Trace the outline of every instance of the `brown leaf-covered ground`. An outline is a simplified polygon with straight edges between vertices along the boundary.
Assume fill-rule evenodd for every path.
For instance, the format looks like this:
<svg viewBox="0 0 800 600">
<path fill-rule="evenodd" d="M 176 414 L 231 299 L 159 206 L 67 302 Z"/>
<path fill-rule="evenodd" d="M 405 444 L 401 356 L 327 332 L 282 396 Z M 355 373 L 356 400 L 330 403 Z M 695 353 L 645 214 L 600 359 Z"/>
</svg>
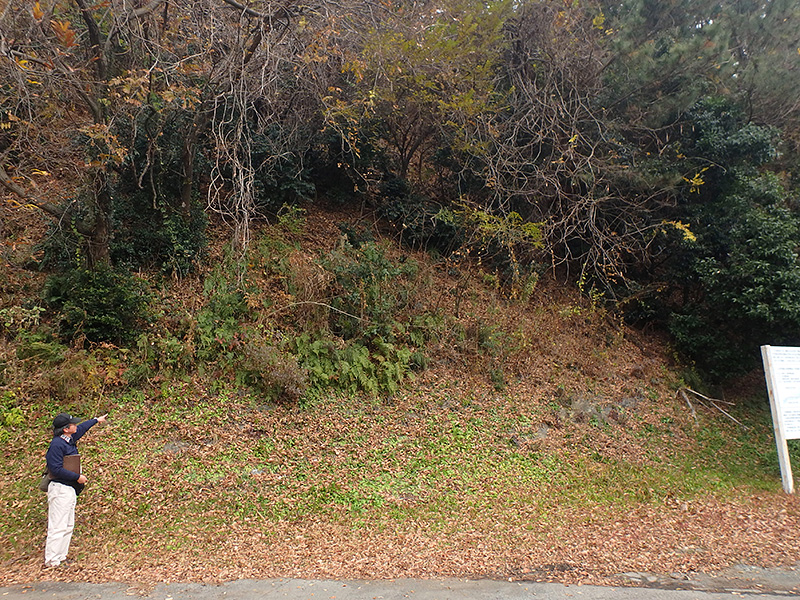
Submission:
<svg viewBox="0 0 800 600">
<path fill-rule="evenodd" d="M 394 402 L 366 407 L 331 405 L 294 409 L 210 400 L 201 408 L 159 409 L 152 398 L 144 411 L 130 404 L 111 408 L 111 424 L 94 429 L 82 444 L 92 482 L 79 500 L 77 529 L 72 548 L 75 565 L 64 571 L 43 570 L 41 557 L 46 515 L 44 495 L 32 489 L 43 445 L 42 430 L 15 439 L 5 453 L 25 481 L 12 485 L 6 472 L 1 496 L 11 524 L 0 536 L 4 550 L 0 583 L 23 583 L 45 578 L 152 583 L 163 581 L 221 581 L 242 578 L 377 578 L 458 576 L 608 583 L 622 572 L 712 572 L 739 563 L 768 567 L 795 565 L 800 559 L 800 505 L 795 496 L 783 495 L 775 478 L 764 492 L 750 485 L 720 484 L 713 476 L 697 480 L 710 488 L 694 490 L 680 482 L 685 466 L 663 467 L 660 461 L 676 461 L 675 448 L 662 447 L 654 454 L 639 446 L 632 424 L 611 423 L 602 428 L 572 423 L 550 428 L 542 440 L 529 435 L 545 421 L 532 411 L 529 418 L 518 418 L 530 404 L 516 404 L 485 389 L 486 395 L 456 406 L 433 402 L 422 391 Z M 654 403 L 638 407 L 656 422 L 679 405 L 660 407 Z M 680 431 L 688 422 L 663 434 L 694 453 Z M 654 473 L 636 479 L 628 465 Z M 460 433 L 466 437 L 452 445 L 439 442 Z M 546 471 L 537 471 L 537 460 L 551 465 Z"/>
</svg>

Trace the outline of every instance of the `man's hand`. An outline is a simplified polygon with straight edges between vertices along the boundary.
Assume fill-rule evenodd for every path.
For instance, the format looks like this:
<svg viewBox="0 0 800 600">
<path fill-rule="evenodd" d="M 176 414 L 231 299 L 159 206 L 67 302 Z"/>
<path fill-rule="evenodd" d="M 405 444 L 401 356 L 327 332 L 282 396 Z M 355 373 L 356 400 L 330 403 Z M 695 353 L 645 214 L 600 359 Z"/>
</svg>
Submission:
<svg viewBox="0 0 800 600">
<path fill-rule="evenodd" d="M 86 484 L 88 480 L 86 476 L 84 475 L 80 475 L 77 481 L 80 484 Z"/>
<path fill-rule="evenodd" d="M 96 420 L 99 422 L 97 423 L 102 423 L 106 421 L 107 419 L 108 414 L 107 413 L 103 415 L 96 418 Z"/>
</svg>

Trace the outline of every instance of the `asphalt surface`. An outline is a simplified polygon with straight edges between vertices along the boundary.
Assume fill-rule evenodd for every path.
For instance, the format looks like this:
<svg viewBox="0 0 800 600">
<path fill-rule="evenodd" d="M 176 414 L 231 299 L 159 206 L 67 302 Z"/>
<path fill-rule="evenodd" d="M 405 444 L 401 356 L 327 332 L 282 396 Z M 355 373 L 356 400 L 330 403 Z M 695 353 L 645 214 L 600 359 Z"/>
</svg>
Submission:
<svg viewBox="0 0 800 600">
<path fill-rule="evenodd" d="M 649 581 L 650 587 L 607 587 L 507 581 L 450 579 L 366 581 L 277 579 L 263 580 L 241 580 L 219 585 L 188 584 L 184 583 L 160 584 L 150 589 L 119 583 L 93 584 L 44 581 L 33 584 L 0 588 L 0 600 L 67 600 L 120 599 L 133 597 L 162 600 L 396 600 L 404 599 L 421 600 L 501 599 L 506 600 L 727 600 L 734 598 L 782 599 L 800 596 L 800 578 L 797 571 L 781 571 L 779 589 L 763 590 L 757 578 L 729 577 L 707 581 L 673 578 L 672 586 L 695 587 L 699 589 L 667 589 L 665 581 Z M 746 583 L 748 587 L 732 588 L 738 583 Z"/>
</svg>

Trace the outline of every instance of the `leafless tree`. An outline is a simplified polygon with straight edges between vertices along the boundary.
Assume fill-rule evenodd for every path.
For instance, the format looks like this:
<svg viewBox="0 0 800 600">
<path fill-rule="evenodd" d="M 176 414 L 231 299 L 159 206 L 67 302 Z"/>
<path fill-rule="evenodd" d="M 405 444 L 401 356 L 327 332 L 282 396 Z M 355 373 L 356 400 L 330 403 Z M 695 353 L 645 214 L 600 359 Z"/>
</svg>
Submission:
<svg viewBox="0 0 800 600">
<path fill-rule="evenodd" d="M 579 265 L 583 274 L 605 281 L 622 278 L 627 264 L 634 258 L 641 261 L 652 235 L 648 207 L 659 198 L 655 190 L 632 195 L 621 184 L 627 176 L 615 160 L 602 113 L 593 100 L 601 86 L 601 74 L 609 59 L 602 45 L 603 32 L 593 21 L 592 14 L 579 7 L 567 7 L 561 2 L 527 3 L 507 28 L 509 50 L 498 89 L 506 89 L 503 108 L 485 114 L 472 133 L 488 150 L 484 158 L 484 176 L 490 191 L 489 202 L 491 209 L 502 213 L 517 209 L 529 220 L 542 223 L 546 248 L 553 265 Z"/>
</svg>

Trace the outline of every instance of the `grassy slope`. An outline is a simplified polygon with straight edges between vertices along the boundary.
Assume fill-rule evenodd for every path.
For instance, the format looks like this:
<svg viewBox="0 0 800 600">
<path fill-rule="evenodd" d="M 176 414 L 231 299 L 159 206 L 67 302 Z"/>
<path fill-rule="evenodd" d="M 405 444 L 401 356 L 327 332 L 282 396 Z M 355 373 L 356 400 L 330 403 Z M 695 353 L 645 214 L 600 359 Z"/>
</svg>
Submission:
<svg viewBox="0 0 800 600">
<path fill-rule="evenodd" d="M 477 276 L 466 280 L 416 254 L 426 274 L 424 296 L 443 307 L 458 304 L 464 331 L 490 331 L 480 349 L 469 337 L 457 348 L 445 337 L 431 351 L 432 365 L 392 399 L 323 396 L 303 407 L 279 406 L 208 376 L 158 374 L 139 388 L 126 387 L 120 375 L 137 357 L 102 348 L 91 356 L 76 351 L 54 366 L 16 359 L 14 341 L 0 340 L 0 356 L 7 368 L 0 392 L 14 391 L 22 401 L 27 424 L 12 431 L 4 446 L 0 492 L 4 526 L 0 531 L 0 583 L 31 581 L 44 576 L 97 581 L 213 581 L 242 577 L 287 576 L 319 577 L 490 576 L 603 582 L 620 572 L 713 570 L 740 561 L 768 566 L 799 562 L 800 503 L 780 491 L 777 463 L 759 378 L 736 386 L 736 414 L 749 422 L 745 431 L 719 414 L 698 407 L 697 422 L 675 392 L 679 383 L 658 340 L 620 326 L 574 294 L 553 283 L 542 282 L 533 299 L 524 305 L 505 302 Z M 43 573 L 40 566 L 46 515 L 44 495 L 34 489 L 48 440 L 47 424 L 63 406 L 82 416 L 110 410 L 111 423 L 94 429 L 81 444 L 91 483 L 79 501 L 77 530 L 71 549 L 79 564 L 64 574 Z M 300 268 L 334 243 L 339 215 L 314 213 L 290 258 Z M 178 318 L 177 309 L 195 311 L 203 301 L 199 279 L 165 285 L 161 302 L 167 318 Z M 1 309 L 36 291 L 37 278 L 3 264 Z M 258 283 L 263 296 L 287 303 L 284 293 L 267 278 Z M 490 374 L 502 367 L 506 388 L 493 385 Z M 22 235 L 11 225 L 5 236 Z"/>
</svg>

